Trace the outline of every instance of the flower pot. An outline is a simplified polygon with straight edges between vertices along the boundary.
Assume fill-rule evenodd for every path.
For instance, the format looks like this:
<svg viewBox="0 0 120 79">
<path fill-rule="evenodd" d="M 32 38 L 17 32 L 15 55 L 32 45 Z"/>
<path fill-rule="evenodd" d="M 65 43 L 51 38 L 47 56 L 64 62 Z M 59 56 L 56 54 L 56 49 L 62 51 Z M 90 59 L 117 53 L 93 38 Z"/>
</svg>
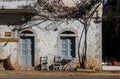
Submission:
<svg viewBox="0 0 120 79">
<path fill-rule="evenodd" d="M 117 65 L 117 61 L 115 59 L 113 62 L 112 60 L 112 65 L 115 66 Z"/>
</svg>

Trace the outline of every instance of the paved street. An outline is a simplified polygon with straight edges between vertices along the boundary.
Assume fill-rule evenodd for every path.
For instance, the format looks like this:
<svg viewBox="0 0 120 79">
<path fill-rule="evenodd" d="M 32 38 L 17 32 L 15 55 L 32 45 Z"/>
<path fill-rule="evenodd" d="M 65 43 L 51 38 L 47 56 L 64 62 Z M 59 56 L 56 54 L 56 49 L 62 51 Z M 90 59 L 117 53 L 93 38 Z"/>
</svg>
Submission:
<svg viewBox="0 0 120 79">
<path fill-rule="evenodd" d="M 0 79 L 120 79 L 120 77 L 116 76 L 10 76 L 6 77 L 4 76 L 0 76 Z"/>
</svg>

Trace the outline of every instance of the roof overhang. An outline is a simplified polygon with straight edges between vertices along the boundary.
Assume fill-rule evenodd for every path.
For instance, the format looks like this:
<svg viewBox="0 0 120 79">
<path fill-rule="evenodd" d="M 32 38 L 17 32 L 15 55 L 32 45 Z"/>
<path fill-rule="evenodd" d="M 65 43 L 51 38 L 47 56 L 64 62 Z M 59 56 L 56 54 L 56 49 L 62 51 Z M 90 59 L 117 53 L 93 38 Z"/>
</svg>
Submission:
<svg viewBox="0 0 120 79">
<path fill-rule="evenodd" d="M 20 14 L 38 14 L 38 11 L 35 9 L 0 9 L 0 14 L 9 14 L 7 13 L 12 14 L 17 14 L 15 13 Z"/>
<path fill-rule="evenodd" d="M 120 18 L 120 15 L 116 16 L 110 16 L 112 17 L 108 16 L 102 16 L 102 19 L 105 19 L 110 17 L 111 18 Z"/>
</svg>

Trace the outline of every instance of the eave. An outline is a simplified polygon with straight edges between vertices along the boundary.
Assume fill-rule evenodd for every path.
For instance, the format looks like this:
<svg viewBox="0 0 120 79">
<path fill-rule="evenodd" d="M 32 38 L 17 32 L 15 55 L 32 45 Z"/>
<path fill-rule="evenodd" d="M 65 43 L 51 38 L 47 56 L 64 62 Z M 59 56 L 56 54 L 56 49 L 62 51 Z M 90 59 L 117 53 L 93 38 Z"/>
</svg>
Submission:
<svg viewBox="0 0 120 79">
<path fill-rule="evenodd" d="M 34 15 L 38 14 L 38 11 L 35 9 L 0 9 L 0 14 L 34 14 Z"/>
</svg>

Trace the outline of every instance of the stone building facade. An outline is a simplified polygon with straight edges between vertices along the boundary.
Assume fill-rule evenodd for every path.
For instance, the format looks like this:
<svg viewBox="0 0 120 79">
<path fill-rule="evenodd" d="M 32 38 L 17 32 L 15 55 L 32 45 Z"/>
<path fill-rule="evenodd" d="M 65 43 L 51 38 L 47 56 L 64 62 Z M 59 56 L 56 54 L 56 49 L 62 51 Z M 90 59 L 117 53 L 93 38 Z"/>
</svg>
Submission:
<svg viewBox="0 0 120 79">
<path fill-rule="evenodd" d="M 83 30 L 84 25 L 77 20 L 72 19 L 66 21 L 65 19 L 58 22 L 46 21 L 42 23 L 42 19 L 38 20 L 37 11 L 37 6 L 34 7 L 36 8 L 30 8 L 24 9 L 20 7 L 22 4 L 35 6 L 33 5 L 38 1 L 36 0 L 25 0 L 21 1 L 17 0 L 13 0 L 12 2 L 9 2 L 9 0 L 4 1 L 0 1 L 0 7 L 1 5 L 0 14 L 0 47 L 1 51 L 0 52 L 3 55 L 0 55 L 1 59 L 6 59 L 9 55 L 10 57 L 10 61 L 13 68 L 22 70 L 29 69 L 34 69 L 39 66 L 40 62 L 40 57 L 47 56 L 48 58 L 48 62 L 49 68 L 54 62 L 54 58 L 55 56 L 59 56 L 67 58 L 73 58 L 72 63 L 70 63 L 73 68 L 76 68 L 79 64 L 78 50 L 80 52 L 80 56 L 82 56 L 83 51 L 84 47 L 84 33 L 81 39 L 81 37 Z M 102 57 L 102 43 L 101 45 L 102 38 L 101 40 L 102 30 L 101 23 L 95 23 L 94 20 L 96 19 L 92 19 L 90 23 L 87 38 L 87 56 L 86 54 L 87 59 L 86 64 L 86 68 L 101 69 Z M 28 22 L 24 22 L 24 16 L 27 16 L 25 15 L 31 16 L 35 19 Z M 98 9 L 99 16 L 101 17 L 102 15 L 102 7 L 101 5 Z M 25 27 L 24 29 L 20 30 L 15 30 L 20 28 L 19 27 Z M 17 4 L 13 7 L 12 4 Z"/>
</svg>

